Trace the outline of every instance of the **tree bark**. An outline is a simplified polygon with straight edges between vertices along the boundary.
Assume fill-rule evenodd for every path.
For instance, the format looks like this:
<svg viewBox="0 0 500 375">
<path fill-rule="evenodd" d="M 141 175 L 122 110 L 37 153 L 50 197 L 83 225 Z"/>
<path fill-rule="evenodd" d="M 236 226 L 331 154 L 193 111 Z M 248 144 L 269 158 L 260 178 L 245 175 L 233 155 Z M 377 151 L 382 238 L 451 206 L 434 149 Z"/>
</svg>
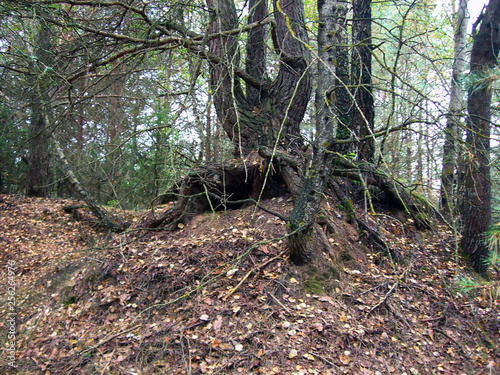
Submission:
<svg viewBox="0 0 500 375">
<path fill-rule="evenodd" d="M 246 56 L 245 69 L 247 73 L 257 81 L 263 83 L 267 81 L 266 67 L 266 46 L 265 42 L 267 25 L 263 25 L 251 29 L 248 34 L 246 46 Z M 263 21 L 268 15 L 268 5 L 267 0 L 250 0 L 249 5 L 250 13 L 248 19 L 248 24 Z M 250 105 L 256 108 L 260 107 L 262 103 L 262 96 L 265 92 L 259 88 L 254 87 L 250 84 L 246 84 L 246 96 Z"/>
<path fill-rule="evenodd" d="M 319 20 L 318 35 L 318 49 L 320 58 L 318 62 L 318 83 L 316 95 L 316 136 L 313 147 L 313 157 L 311 165 L 305 176 L 303 188 L 298 196 L 291 213 L 287 228 L 290 234 L 289 241 L 290 260 L 297 265 L 306 263 L 312 257 L 314 244 L 314 225 L 326 185 L 330 176 L 332 156 L 334 130 L 337 123 L 335 93 L 339 83 L 335 75 L 337 59 L 337 46 L 347 41 L 338 39 L 347 33 L 342 33 L 342 24 L 338 21 L 346 16 L 348 3 L 344 1 L 319 0 L 317 4 Z"/>
<path fill-rule="evenodd" d="M 353 0 L 353 20 L 352 31 L 354 47 L 352 57 L 352 68 L 351 72 L 352 80 L 352 86 L 356 88 L 354 92 L 355 102 L 351 116 L 351 128 L 359 139 L 373 134 L 374 114 L 374 101 L 372 91 L 372 72 L 371 55 L 372 51 L 371 12 L 371 0 Z M 373 138 L 369 138 L 359 145 L 358 154 L 358 159 L 366 161 L 373 162 L 375 142 Z"/>
<path fill-rule="evenodd" d="M 471 76 L 473 81 L 469 89 L 467 107 L 468 111 L 467 124 L 467 136 L 466 140 L 467 154 L 465 163 L 466 167 L 464 179 L 464 194 L 462 207 L 463 223 L 462 238 L 460 244 L 462 252 L 466 257 L 470 266 L 478 273 L 485 274 L 488 267 L 487 260 L 489 252 L 484 236 L 491 223 L 491 188 L 489 158 L 490 148 L 490 133 L 492 86 L 494 79 L 489 77 L 490 70 L 497 66 L 497 60 L 500 48 L 500 0 L 490 0 L 480 24 L 479 30 L 474 36 L 470 67 Z"/>
<path fill-rule="evenodd" d="M 33 63 L 33 74 L 30 101 L 30 108 L 31 112 L 30 121 L 30 135 L 29 146 L 28 167 L 26 183 L 28 196 L 32 196 L 47 197 L 50 191 L 49 146 L 50 130 L 45 126 L 45 122 L 43 116 L 43 102 L 48 100 L 50 80 L 49 72 L 52 67 L 51 46 L 51 31 L 48 25 L 42 19 L 37 37 L 37 43 L 35 53 L 36 59 Z"/>
<path fill-rule="evenodd" d="M 455 16 L 454 53 L 453 69 L 450 92 L 450 99 L 443 151 L 443 163 L 441 177 L 441 208 L 445 216 L 451 216 L 454 209 L 454 195 L 455 176 L 457 164 L 457 142 L 460 138 L 460 118 L 464 103 L 464 94 L 460 83 L 465 72 L 466 68 L 466 54 L 468 15 L 467 4 L 468 0 L 460 0 Z"/>
<path fill-rule="evenodd" d="M 349 89 L 350 81 L 350 60 L 348 30 L 348 19 L 347 17 L 350 5 L 350 1 L 342 1 L 342 6 L 337 7 L 335 21 L 337 25 L 335 28 L 334 40 L 336 53 L 335 63 L 336 62 L 335 70 L 336 74 L 335 97 L 335 104 L 338 120 L 336 132 L 336 139 L 343 140 L 352 138 L 354 133 L 350 131 L 350 122 L 351 108 L 353 103 L 352 96 Z M 345 155 L 349 154 L 353 148 L 353 144 L 336 144 L 333 150 Z"/>
<path fill-rule="evenodd" d="M 280 58 L 279 72 L 274 81 L 261 80 L 258 76 L 263 74 L 262 68 L 247 70 L 250 74 L 246 84 L 252 87 L 245 93 L 239 78 L 233 72 L 239 65 L 238 36 L 225 36 L 209 40 L 210 53 L 219 58 L 217 62 L 211 61 L 211 75 L 210 82 L 217 114 L 226 133 L 235 145 L 235 156 L 244 157 L 260 146 L 274 147 L 278 140 L 280 149 L 298 152 L 301 145 L 300 123 L 304 116 L 312 86 L 312 77 L 309 67 L 311 59 L 304 21 L 303 5 L 300 1 L 275 1 L 275 26 L 273 30 L 276 50 Z M 207 0 L 211 15 L 211 34 L 238 27 L 234 2 L 230 0 Z M 257 29 L 249 35 L 252 43 L 249 47 L 251 51 L 259 50 L 264 42 Z M 256 1 L 250 11 L 250 16 L 258 19 L 264 15 L 261 4 Z"/>
</svg>

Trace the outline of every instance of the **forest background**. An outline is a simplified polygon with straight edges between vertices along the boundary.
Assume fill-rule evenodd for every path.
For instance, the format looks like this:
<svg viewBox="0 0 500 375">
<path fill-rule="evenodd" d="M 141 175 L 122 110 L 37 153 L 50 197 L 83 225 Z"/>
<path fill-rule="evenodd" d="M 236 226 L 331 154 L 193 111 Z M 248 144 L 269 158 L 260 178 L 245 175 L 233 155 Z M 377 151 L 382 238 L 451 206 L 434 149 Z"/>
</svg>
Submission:
<svg viewBox="0 0 500 375">
<path fill-rule="evenodd" d="M 499 368 L 499 265 L 500 215 L 498 55 L 500 48 L 500 0 L 492 0 L 469 19 L 466 1 L 273 0 L 187 0 L 0 0 L 0 260 L 9 274 L 0 284 L 6 292 L 0 304 L 1 328 L 6 328 L 0 368 L 4 373 L 170 373 L 361 374 L 399 373 L 497 373 Z"/>
</svg>

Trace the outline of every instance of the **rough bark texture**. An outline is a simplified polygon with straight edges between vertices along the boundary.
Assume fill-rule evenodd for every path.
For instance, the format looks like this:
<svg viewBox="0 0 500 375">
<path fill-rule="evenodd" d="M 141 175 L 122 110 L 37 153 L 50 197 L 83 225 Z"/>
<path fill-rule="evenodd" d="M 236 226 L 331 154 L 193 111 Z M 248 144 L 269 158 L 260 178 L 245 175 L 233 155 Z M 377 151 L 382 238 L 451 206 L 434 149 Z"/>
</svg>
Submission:
<svg viewBox="0 0 500 375">
<path fill-rule="evenodd" d="M 454 207 L 454 195 L 455 176 L 457 164 L 457 143 L 459 139 L 460 130 L 460 116 L 462 112 L 464 104 L 464 94 L 460 83 L 465 72 L 466 68 L 466 54 L 468 16 L 467 4 L 468 0 L 460 0 L 455 16 L 456 21 L 454 39 L 454 51 L 453 74 L 451 82 L 449 110 L 445 134 L 445 142 L 443 148 L 443 164 L 441 178 L 441 207 L 444 214 L 448 216 L 452 214 Z"/>
<path fill-rule="evenodd" d="M 30 196 L 36 196 L 45 197 L 49 195 L 50 189 L 49 146 L 50 130 L 46 128 L 43 116 L 43 102 L 47 100 L 50 80 L 47 68 L 51 68 L 51 29 L 44 23 L 42 23 L 38 32 L 35 54 L 37 59 L 33 64 L 34 76 L 31 89 L 30 106 L 31 113 L 30 120 L 30 134 L 27 179 L 27 194 Z"/>
<path fill-rule="evenodd" d="M 266 56 L 266 46 L 265 42 L 267 31 L 267 25 L 263 25 L 251 29 L 248 34 L 246 48 L 246 56 L 245 69 L 247 73 L 257 81 L 263 83 L 267 81 L 266 66 L 267 59 Z M 248 24 L 263 21 L 268 15 L 268 5 L 267 0 L 249 0 L 250 13 L 248 19 Z M 249 104 L 257 108 L 261 107 L 262 101 L 261 97 L 264 92 L 260 89 L 248 84 L 246 86 L 246 96 Z"/>
<path fill-rule="evenodd" d="M 303 188 L 298 196 L 290 216 L 288 224 L 288 232 L 292 234 L 289 240 L 290 259 L 296 264 L 303 264 L 311 258 L 313 251 L 315 235 L 315 222 L 325 188 L 330 177 L 334 130 L 337 123 L 336 116 L 336 103 L 335 92 L 339 83 L 335 76 L 337 57 L 337 47 L 340 43 L 341 25 L 338 20 L 347 14 L 347 3 L 343 1 L 320 0 L 317 4 L 319 17 L 318 38 L 318 48 L 320 58 L 318 62 L 318 74 L 319 78 L 316 95 L 316 108 L 317 112 L 316 127 L 316 137 L 313 147 L 313 157 L 311 166 L 306 173 Z"/>
<path fill-rule="evenodd" d="M 240 157 L 244 157 L 260 146 L 274 147 L 277 140 L 281 149 L 297 152 L 301 146 L 300 123 L 303 118 L 311 92 L 312 80 L 309 68 L 311 58 L 307 43 L 308 39 L 304 23 L 303 6 L 301 2 L 288 0 L 275 3 L 275 26 L 273 30 L 276 50 L 280 57 L 279 73 L 272 82 L 258 81 L 254 75 L 260 75 L 261 69 L 249 70 L 253 79 L 246 84 L 254 87 L 248 91 L 249 96 L 244 93 L 240 80 L 234 73 L 234 69 L 239 65 L 238 36 L 230 36 L 211 39 L 209 45 L 211 54 L 220 58 L 219 62 L 211 64 L 211 87 L 214 94 L 214 105 L 224 130 L 235 145 L 235 154 Z M 230 0 L 207 0 L 211 14 L 211 34 L 238 27 L 234 2 Z M 256 31 L 251 33 L 252 41 L 251 49 L 257 51 L 262 38 Z M 252 17 L 252 12 L 262 11 L 257 3 L 250 11 Z"/>
<path fill-rule="evenodd" d="M 464 180 L 464 194 L 462 207 L 463 225 L 461 248 L 469 263 L 478 273 L 486 274 L 487 268 L 488 249 L 484 236 L 491 223 L 491 190 L 489 161 L 490 145 L 490 129 L 492 92 L 491 87 L 493 81 L 483 79 L 488 76 L 488 70 L 496 66 L 500 45 L 500 0 L 490 0 L 480 25 L 479 31 L 475 35 L 471 55 L 470 69 L 474 84 L 469 88 L 468 99 L 467 137 L 466 141 L 467 151 L 466 169 Z"/>
<path fill-rule="evenodd" d="M 353 19 L 352 32 L 354 45 L 352 59 L 352 84 L 355 88 L 354 96 L 355 102 L 351 116 L 351 128 L 359 139 L 373 134 L 374 114 L 374 101 L 372 93 L 371 61 L 372 45 L 371 18 L 371 0 L 353 0 Z M 358 156 L 359 160 L 373 161 L 374 153 L 374 138 L 368 138 L 359 145 Z"/>
<path fill-rule="evenodd" d="M 336 9 L 335 26 L 333 30 L 334 43 L 336 47 L 336 66 L 335 105 L 337 113 L 337 120 L 336 138 L 340 140 L 350 139 L 355 134 L 350 131 L 350 113 L 353 102 L 351 94 L 349 90 L 350 80 L 350 65 L 349 48 L 348 25 L 348 13 L 350 5 L 350 1 L 338 1 L 339 5 Z M 335 144 L 334 151 L 344 154 L 348 154 L 353 149 L 353 144 L 346 143 L 344 144 Z"/>
</svg>

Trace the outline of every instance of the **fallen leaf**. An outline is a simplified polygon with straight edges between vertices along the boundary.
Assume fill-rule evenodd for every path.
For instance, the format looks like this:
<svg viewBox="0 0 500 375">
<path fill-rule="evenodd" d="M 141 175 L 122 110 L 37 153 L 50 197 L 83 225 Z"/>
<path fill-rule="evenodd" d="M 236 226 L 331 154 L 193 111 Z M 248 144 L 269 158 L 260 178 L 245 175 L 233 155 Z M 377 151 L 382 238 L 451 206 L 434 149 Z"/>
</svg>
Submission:
<svg viewBox="0 0 500 375">
<path fill-rule="evenodd" d="M 351 362 L 351 358 L 347 355 L 345 353 L 341 353 L 339 356 L 339 359 L 342 364 L 347 365 Z"/>
<path fill-rule="evenodd" d="M 309 359 L 307 360 L 313 361 L 315 360 L 314 356 L 309 353 L 305 353 L 307 354 L 304 354 L 304 358 Z"/>
<path fill-rule="evenodd" d="M 233 274 L 237 273 L 238 269 L 236 268 L 234 268 L 232 269 L 228 271 L 227 271 L 226 275 L 229 277 L 235 275 Z"/>
<path fill-rule="evenodd" d="M 222 325 L 222 318 L 219 314 L 216 318 L 216 319 L 213 324 L 214 330 L 217 334 L 218 333 Z"/>
</svg>

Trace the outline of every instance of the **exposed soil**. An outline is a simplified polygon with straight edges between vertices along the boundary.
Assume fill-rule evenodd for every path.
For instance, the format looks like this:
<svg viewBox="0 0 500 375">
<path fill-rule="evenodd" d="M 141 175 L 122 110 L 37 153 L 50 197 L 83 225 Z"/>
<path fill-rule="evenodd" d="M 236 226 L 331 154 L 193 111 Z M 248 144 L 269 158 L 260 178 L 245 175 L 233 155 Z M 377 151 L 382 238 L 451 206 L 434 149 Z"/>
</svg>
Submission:
<svg viewBox="0 0 500 375">
<path fill-rule="evenodd" d="M 392 374 L 500 374 L 500 276 L 493 272 L 489 281 L 475 279 L 467 274 L 461 259 L 457 257 L 452 233 L 437 225 L 434 231 L 418 232 L 412 221 L 399 213 L 382 212 L 376 217 L 356 211 L 391 244 L 389 254 L 374 252 L 363 233 L 344 221 L 335 201 L 325 202 L 325 214 L 332 220 L 327 236 L 332 250 L 322 252 L 306 267 L 294 267 L 287 259 L 284 221 L 252 207 L 202 214 L 176 230 L 141 233 L 108 234 L 98 230 L 88 213 L 82 207 L 70 215 L 62 208 L 79 202 L 0 195 L 0 260 L 4 276 L 1 281 L 0 322 L 2 346 L 0 373 L 13 374 Z M 8 266 L 15 267 L 16 356 L 13 364 L 9 359 L 8 319 L 13 313 L 8 302 Z M 263 205 L 284 215 L 292 208 L 286 197 L 264 201 Z M 117 220 L 135 220 L 141 213 L 114 212 Z"/>
</svg>

